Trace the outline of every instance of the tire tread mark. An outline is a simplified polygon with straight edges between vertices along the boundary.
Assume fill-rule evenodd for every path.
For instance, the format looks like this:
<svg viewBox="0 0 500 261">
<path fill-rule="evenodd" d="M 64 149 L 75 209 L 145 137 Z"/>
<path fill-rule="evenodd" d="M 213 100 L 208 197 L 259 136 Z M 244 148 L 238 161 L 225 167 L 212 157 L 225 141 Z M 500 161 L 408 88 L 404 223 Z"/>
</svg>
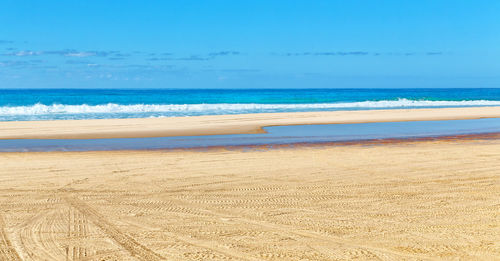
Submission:
<svg viewBox="0 0 500 261">
<path fill-rule="evenodd" d="M 62 195 L 66 202 L 83 214 L 96 225 L 100 228 L 125 249 L 133 256 L 141 260 L 164 260 L 164 258 L 150 249 L 140 244 L 133 238 L 119 231 L 115 226 L 110 223 L 102 216 L 96 211 L 89 206 L 84 202 L 77 198 L 69 195 Z"/>
<path fill-rule="evenodd" d="M 0 260 L 2 260 L 21 261 L 22 260 L 10 241 L 4 228 L 5 228 L 5 224 L 2 215 L 0 215 Z"/>
<path fill-rule="evenodd" d="M 253 219 L 247 217 L 236 215 L 233 213 L 226 211 L 216 211 L 208 209 L 201 205 L 189 200 L 184 200 L 178 199 L 178 202 L 198 207 L 199 210 L 209 213 L 215 216 L 219 216 L 224 217 L 229 215 L 233 217 L 234 220 L 243 223 L 251 224 L 269 229 L 273 231 L 278 231 L 287 234 L 292 234 L 315 239 L 325 242 L 347 246 L 365 250 L 370 252 L 375 255 L 382 254 L 382 255 L 386 254 L 405 259 L 426 260 L 435 260 L 434 258 L 427 256 L 405 253 L 384 248 L 381 248 L 369 245 L 355 243 L 338 237 L 328 236 L 322 235 L 315 232 L 298 229 L 289 226 L 263 220 Z"/>
</svg>

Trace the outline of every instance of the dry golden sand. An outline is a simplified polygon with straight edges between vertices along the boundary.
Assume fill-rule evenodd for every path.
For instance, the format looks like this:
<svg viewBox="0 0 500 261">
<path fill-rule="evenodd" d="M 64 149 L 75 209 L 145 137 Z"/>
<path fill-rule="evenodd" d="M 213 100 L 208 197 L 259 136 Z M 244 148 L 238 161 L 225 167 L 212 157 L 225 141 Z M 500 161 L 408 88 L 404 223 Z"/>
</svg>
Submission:
<svg viewBox="0 0 500 261">
<path fill-rule="evenodd" d="M 500 259 L 500 140 L 483 141 L 430 141 L 371 146 L 303 147 L 292 149 L 237 151 L 220 150 L 198 151 L 149 151 L 41 153 L 0 153 L 0 260 L 298 260 L 375 260 L 480 259 L 487 260 Z"/>
<path fill-rule="evenodd" d="M 500 118 L 500 106 L 494 107 L 415 109 L 375 110 L 345 111 L 302 112 L 284 113 L 268 113 L 229 115 L 222 115 L 183 117 L 154 118 L 142 119 L 118 119 L 38 121 L 0 122 L 0 139 L 73 139 L 106 138 L 160 137 L 171 136 L 183 136 L 229 134 L 259 133 L 263 132 L 262 127 L 292 125 L 358 123 L 436 120 L 447 120 L 493 118 Z"/>
</svg>

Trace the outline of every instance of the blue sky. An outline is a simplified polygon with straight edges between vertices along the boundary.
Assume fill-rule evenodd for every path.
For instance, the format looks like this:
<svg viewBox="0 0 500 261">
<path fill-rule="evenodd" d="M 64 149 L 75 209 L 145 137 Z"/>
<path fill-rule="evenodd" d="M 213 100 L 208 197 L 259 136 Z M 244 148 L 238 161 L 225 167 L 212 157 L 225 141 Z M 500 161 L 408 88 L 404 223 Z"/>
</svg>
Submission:
<svg viewBox="0 0 500 261">
<path fill-rule="evenodd" d="M 77 1 L 41 1 L 5 0 L 0 2 L 0 88 L 341 88 L 488 87 L 500 87 L 500 0 L 459 1 L 388 1 L 257 1 L 99 1 L 95 0 Z"/>
</svg>

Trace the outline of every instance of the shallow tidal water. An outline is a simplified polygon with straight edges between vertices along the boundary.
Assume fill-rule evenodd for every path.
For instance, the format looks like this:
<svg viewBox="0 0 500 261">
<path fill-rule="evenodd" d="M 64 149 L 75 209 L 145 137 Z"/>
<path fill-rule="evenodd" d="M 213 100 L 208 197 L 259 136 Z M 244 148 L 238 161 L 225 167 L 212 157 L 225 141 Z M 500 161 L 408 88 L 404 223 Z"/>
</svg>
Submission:
<svg viewBox="0 0 500 261">
<path fill-rule="evenodd" d="M 259 134 L 245 134 L 223 135 L 139 138 L 89 139 L 24 139 L 0 140 L 0 152 L 51 151 L 94 151 L 117 150 L 151 150 L 166 149 L 199 148 L 222 146 L 280 145 L 285 144 L 361 141 L 383 139 L 399 139 L 471 134 L 493 133 L 500 132 L 500 118 L 492 118 L 488 119 L 435 121 L 390 122 L 374 123 L 344 124 L 306 125 L 265 127 L 267 133 Z"/>
</svg>

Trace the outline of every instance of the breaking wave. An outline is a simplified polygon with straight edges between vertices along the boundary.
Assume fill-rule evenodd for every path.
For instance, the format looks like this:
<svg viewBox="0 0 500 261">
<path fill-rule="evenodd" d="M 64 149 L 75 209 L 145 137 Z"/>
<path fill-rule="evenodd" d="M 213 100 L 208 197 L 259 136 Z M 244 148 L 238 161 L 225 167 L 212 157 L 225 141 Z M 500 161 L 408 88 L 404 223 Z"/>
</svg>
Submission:
<svg viewBox="0 0 500 261">
<path fill-rule="evenodd" d="M 27 106 L 4 106 L 0 107 L 0 115 L 4 116 L 25 115 L 78 114 L 134 114 L 153 113 L 180 114 L 186 115 L 213 114 L 240 113 L 257 112 L 280 111 L 293 111 L 349 109 L 396 108 L 440 107 L 477 106 L 500 106 L 500 101 L 482 100 L 446 101 L 416 100 L 400 99 L 396 100 L 366 101 L 358 102 L 322 103 L 296 104 L 259 104 L 255 103 L 245 104 L 238 103 L 234 104 L 229 103 L 211 104 L 143 104 L 123 105 L 110 103 L 101 105 L 74 105 L 54 104 L 50 105 L 38 104 Z"/>
</svg>

